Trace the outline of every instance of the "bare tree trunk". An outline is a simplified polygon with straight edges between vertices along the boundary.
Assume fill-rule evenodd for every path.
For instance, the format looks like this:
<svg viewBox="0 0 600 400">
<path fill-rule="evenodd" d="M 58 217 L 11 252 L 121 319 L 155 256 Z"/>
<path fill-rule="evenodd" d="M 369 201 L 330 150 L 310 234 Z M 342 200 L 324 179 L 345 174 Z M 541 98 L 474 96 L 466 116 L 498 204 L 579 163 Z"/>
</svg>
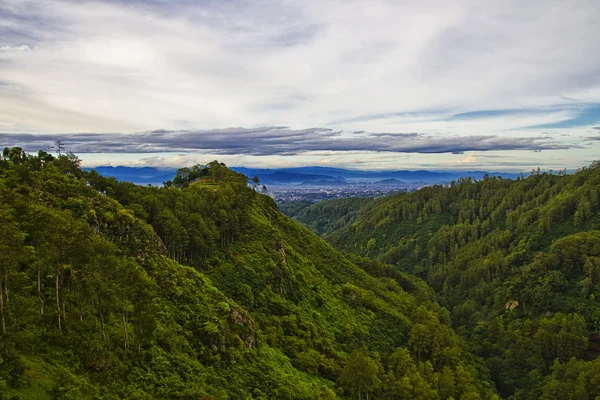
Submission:
<svg viewBox="0 0 600 400">
<path fill-rule="evenodd" d="M 140 337 L 138 342 L 137 351 L 139 354 L 141 351 L 141 343 L 143 336 L 143 329 L 141 325 L 140 326 Z"/>
<path fill-rule="evenodd" d="M 36 251 L 37 255 L 37 294 L 40 305 L 40 312 L 42 316 L 44 313 L 44 303 L 41 296 L 41 263 L 39 253 L 39 251 Z"/>
<path fill-rule="evenodd" d="M 78 279 L 78 284 L 77 289 L 78 295 L 79 311 L 79 315 L 80 321 L 83 321 L 82 305 L 80 289 L 81 283 L 81 279 L 82 278 Z"/>
<path fill-rule="evenodd" d="M 2 329 L 2 334 L 5 334 L 6 332 L 6 326 L 4 312 L 4 307 L 2 283 L 0 281 L 0 310 Z"/>
<path fill-rule="evenodd" d="M 124 310 L 122 311 L 122 315 L 124 330 L 124 347 L 126 351 L 128 348 L 128 327 L 126 315 Z"/>
<path fill-rule="evenodd" d="M 58 266 L 55 270 L 55 291 L 56 303 L 57 311 L 58 327 L 60 331 L 62 331 L 61 322 L 61 311 L 60 307 L 59 290 L 59 281 Z"/>
<path fill-rule="evenodd" d="M 8 277 L 8 273 L 6 268 L 5 272 L 4 281 L 4 288 L 6 300 L 6 305 L 8 308 L 9 304 L 9 292 Z"/>
<path fill-rule="evenodd" d="M 9 288 L 8 277 L 8 270 L 6 267 L 5 271 L 4 282 L 4 289 L 6 300 L 6 301 L 3 308 L 5 308 L 9 319 L 15 324 L 16 320 L 13 314 L 11 313 L 10 308 Z"/>
<path fill-rule="evenodd" d="M 100 321 L 101 331 L 103 338 L 104 342 L 106 342 L 106 339 L 104 327 L 104 323 L 102 310 L 102 306 L 99 298 L 98 300 L 99 307 Z"/>
<path fill-rule="evenodd" d="M 65 293 L 64 278 L 64 274 L 61 274 L 61 293 L 62 313 L 63 321 L 66 325 L 66 318 L 65 299 Z"/>
<path fill-rule="evenodd" d="M 98 319 L 97 314 L 93 312 L 92 314 L 94 315 L 94 329 L 97 329 L 97 325 Z M 94 297 L 92 297 L 91 302 L 92 307 L 92 311 L 96 310 L 95 309 L 95 301 Z"/>
</svg>

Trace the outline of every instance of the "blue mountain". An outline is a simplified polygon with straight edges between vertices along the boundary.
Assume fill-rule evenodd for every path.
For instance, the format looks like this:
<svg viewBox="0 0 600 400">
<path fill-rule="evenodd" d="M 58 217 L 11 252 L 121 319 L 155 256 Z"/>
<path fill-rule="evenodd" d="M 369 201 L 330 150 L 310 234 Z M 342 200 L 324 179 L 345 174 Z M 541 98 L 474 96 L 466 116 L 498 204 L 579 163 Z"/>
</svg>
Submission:
<svg viewBox="0 0 600 400">
<path fill-rule="evenodd" d="M 262 183 L 273 185 L 298 185 L 314 182 L 325 183 L 344 182 L 348 183 L 367 182 L 384 182 L 395 183 L 394 180 L 404 183 L 436 184 L 447 183 L 460 178 L 472 177 L 479 180 L 485 175 L 502 176 L 503 178 L 514 179 L 520 175 L 519 173 L 507 173 L 480 171 L 469 171 L 447 170 L 438 171 L 430 170 L 358 170 L 313 166 L 304 167 L 271 169 L 267 169 L 240 167 L 231 168 L 250 177 L 258 176 Z M 102 166 L 94 168 L 101 175 L 114 177 L 118 180 L 131 182 L 144 185 L 148 184 L 159 185 L 166 181 L 173 179 L 177 169 L 171 168 L 145 167 L 111 166 Z"/>
</svg>

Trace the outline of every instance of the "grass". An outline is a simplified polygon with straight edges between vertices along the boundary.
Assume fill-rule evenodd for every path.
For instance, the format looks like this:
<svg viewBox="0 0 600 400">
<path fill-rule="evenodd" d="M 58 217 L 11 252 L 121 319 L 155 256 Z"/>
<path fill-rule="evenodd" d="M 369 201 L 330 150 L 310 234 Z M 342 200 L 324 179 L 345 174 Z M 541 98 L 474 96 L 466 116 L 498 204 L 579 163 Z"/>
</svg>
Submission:
<svg viewBox="0 0 600 400">
<path fill-rule="evenodd" d="M 26 381 L 25 386 L 18 389 L 8 389 L 3 398 L 9 399 L 13 398 L 33 400 L 44 399 L 51 397 L 50 393 L 56 384 L 53 378 L 56 374 L 54 370 L 57 369 L 49 364 L 41 357 L 32 355 L 22 355 L 21 360 L 25 366 L 24 378 Z"/>
</svg>

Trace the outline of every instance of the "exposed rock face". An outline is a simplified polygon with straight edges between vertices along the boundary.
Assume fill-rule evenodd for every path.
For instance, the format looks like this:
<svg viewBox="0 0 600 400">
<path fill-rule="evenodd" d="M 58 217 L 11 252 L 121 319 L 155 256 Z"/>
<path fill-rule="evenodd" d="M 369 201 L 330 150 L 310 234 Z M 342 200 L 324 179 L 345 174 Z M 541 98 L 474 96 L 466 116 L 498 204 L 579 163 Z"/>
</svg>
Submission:
<svg viewBox="0 0 600 400">
<path fill-rule="evenodd" d="M 254 328 L 252 319 L 250 317 L 235 309 L 231 309 L 230 320 L 241 327 L 240 337 L 245 343 L 248 348 L 253 348 L 255 344 L 256 340 L 256 333 Z"/>
</svg>

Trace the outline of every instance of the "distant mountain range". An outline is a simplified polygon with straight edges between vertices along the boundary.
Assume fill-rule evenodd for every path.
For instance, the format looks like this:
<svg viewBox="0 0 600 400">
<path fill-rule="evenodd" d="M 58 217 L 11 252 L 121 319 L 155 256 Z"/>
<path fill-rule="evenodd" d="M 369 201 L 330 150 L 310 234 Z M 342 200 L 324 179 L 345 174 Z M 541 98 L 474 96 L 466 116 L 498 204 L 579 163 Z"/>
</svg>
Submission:
<svg viewBox="0 0 600 400">
<path fill-rule="evenodd" d="M 319 185 L 330 184 L 375 183 L 386 185 L 421 184 L 436 184 L 447 183 L 460 178 L 471 177 L 479 180 L 485 175 L 502 176 L 503 178 L 514 179 L 521 175 L 517 173 L 448 170 L 442 171 L 412 170 L 358 170 L 313 166 L 304 167 L 272 169 L 258 169 L 242 167 L 233 167 L 232 169 L 249 177 L 259 176 L 260 182 L 269 185 L 298 185 L 315 184 Z M 173 178 L 177 171 L 173 168 L 112 166 L 102 166 L 93 168 L 103 176 L 111 176 L 120 181 L 127 181 L 144 185 L 148 184 L 159 185 Z"/>
<path fill-rule="evenodd" d="M 317 186 L 330 187 L 337 186 L 335 187 L 343 186 L 347 186 L 352 184 L 347 181 L 343 179 L 341 179 L 331 180 L 323 179 L 324 180 L 320 180 L 312 181 L 313 180 L 303 182 L 300 186 Z"/>
<path fill-rule="evenodd" d="M 385 186 L 401 186 L 406 185 L 406 182 L 393 178 L 388 178 L 374 183 Z"/>
<path fill-rule="evenodd" d="M 142 167 L 114 166 L 100 166 L 94 168 L 98 173 L 104 176 L 116 178 L 119 181 L 124 181 L 144 185 L 149 184 L 156 185 L 160 185 L 164 182 L 172 180 L 176 173 L 176 169 L 170 168 Z M 87 168 L 88 170 L 93 168 Z"/>
</svg>

